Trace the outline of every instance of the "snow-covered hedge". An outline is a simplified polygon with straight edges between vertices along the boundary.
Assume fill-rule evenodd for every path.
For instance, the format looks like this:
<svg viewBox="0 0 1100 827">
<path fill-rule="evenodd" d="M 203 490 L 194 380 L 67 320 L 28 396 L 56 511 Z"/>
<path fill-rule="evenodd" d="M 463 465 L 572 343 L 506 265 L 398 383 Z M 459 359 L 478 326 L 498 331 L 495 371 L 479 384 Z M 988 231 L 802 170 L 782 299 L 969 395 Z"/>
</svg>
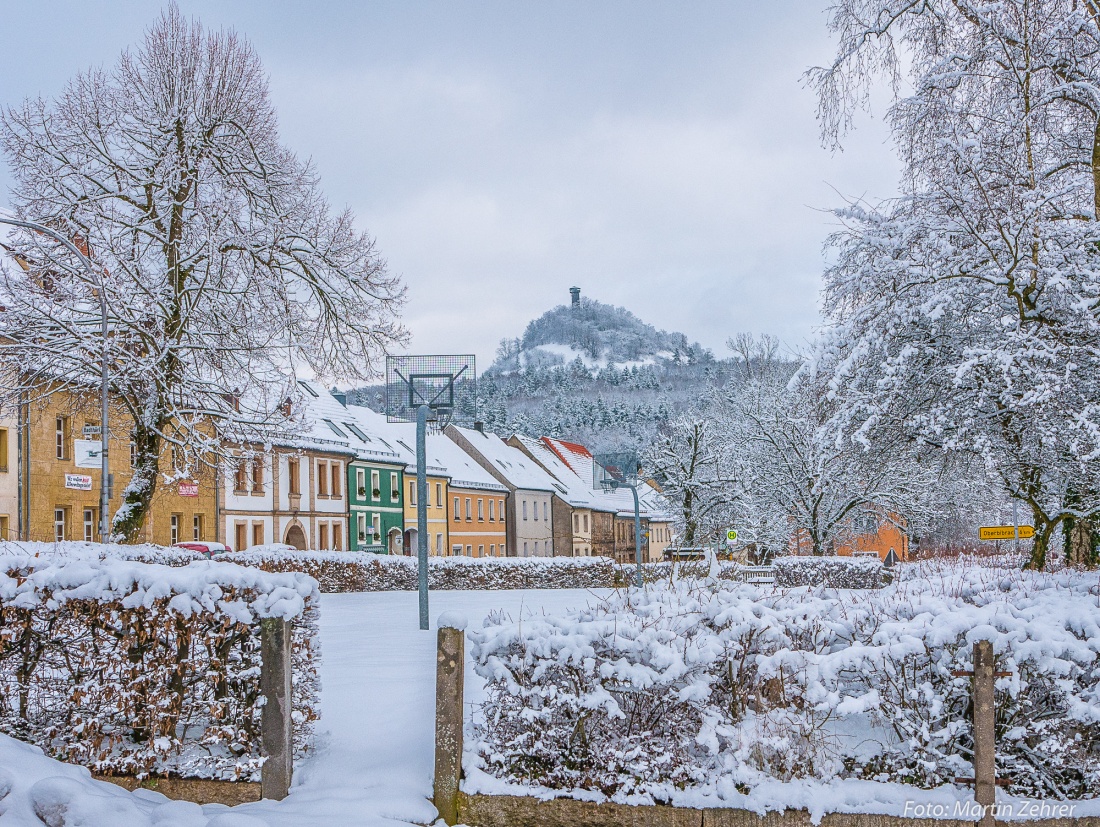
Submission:
<svg viewBox="0 0 1100 827">
<path fill-rule="evenodd" d="M 207 558 L 202 554 L 183 548 L 167 547 L 151 544 L 126 544 L 68 541 L 51 543 L 34 541 L 0 541 L 0 557 L 19 555 L 51 560 L 74 559 L 101 559 L 124 560 L 173 566 L 184 566 Z"/>
<path fill-rule="evenodd" d="M 557 589 L 562 588 L 609 588 L 615 584 L 615 566 L 608 558 L 498 558 L 430 557 L 429 562 L 429 584 L 431 589 L 448 590 Z M 373 554 L 366 552 L 317 552 L 287 551 L 284 546 L 256 548 L 221 558 L 272 572 L 303 572 L 317 580 L 322 592 L 343 592 L 413 590 L 417 588 L 417 561 L 411 557 Z"/>
<path fill-rule="evenodd" d="M 934 787 L 970 774 L 969 680 L 951 674 L 969 668 L 973 640 L 992 638 L 1001 669 L 1014 674 L 997 682 L 998 775 L 1010 781 L 1010 792 L 1038 797 L 1086 798 L 1100 794 L 1100 600 L 1095 573 L 1034 574 L 991 567 L 912 566 L 908 577 L 877 591 L 776 590 L 723 582 L 713 588 L 696 581 L 651 585 L 641 592 L 617 592 L 601 604 L 560 617 L 512 619 L 496 615 L 470 634 L 475 669 L 487 682 L 487 698 L 474 723 L 475 737 L 466 758 L 467 770 L 530 786 L 683 802 L 686 793 L 722 800 L 772 780 L 856 778 Z"/>
<path fill-rule="evenodd" d="M 825 557 L 790 556 L 776 558 L 773 562 L 776 586 L 783 588 L 806 586 L 823 586 L 831 588 L 842 588 L 857 589 L 878 588 L 884 585 L 890 575 L 877 558 L 862 558 L 838 556 Z"/>
<path fill-rule="evenodd" d="M 83 554 L 78 548 L 71 555 L 30 557 L 19 553 L 0 557 L 0 729 L 41 747 L 50 755 L 105 773 L 173 773 L 195 777 L 257 779 L 261 762 L 259 725 L 260 617 L 282 617 L 295 622 L 293 650 L 295 745 L 299 753 L 308 748 L 318 710 L 317 675 L 320 654 L 316 636 L 318 595 L 316 583 L 301 574 L 274 575 L 251 568 L 206 560 L 173 567 Z"/>
</svg>

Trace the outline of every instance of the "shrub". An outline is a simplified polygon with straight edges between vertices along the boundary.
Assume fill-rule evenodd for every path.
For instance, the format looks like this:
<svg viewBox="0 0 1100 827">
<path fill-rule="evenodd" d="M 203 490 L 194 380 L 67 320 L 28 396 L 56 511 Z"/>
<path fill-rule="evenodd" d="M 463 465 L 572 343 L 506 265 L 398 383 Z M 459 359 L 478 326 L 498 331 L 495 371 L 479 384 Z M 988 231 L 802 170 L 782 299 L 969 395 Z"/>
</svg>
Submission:
<svg viewBox="0 0 1100 827">
<path fill-rule="evenodd" d="M 776 558 L 773 562 L 776 586 L 783 588 L 807 586 L 824 586 L 830 588 L 863 589 L 883 587 L 891 576 L 878 559 L 835 556 L 828 557 L 789 556 Z"/>
<path fill-rule="evenodd" d="M 260 765 L 259 618 L 274 616 L 294 620 L 293 651 L 295 747 L 299 755 L 309 748 L 318 711 L 317 585 L 302 575 L 270 575 L 254 569 L 205 561 L 174 567 L 114 559 L 80 558 L 77 550 L 68 558 L 9 556 L 0 559 L 0 721 L 3 731 L 40 746 L 47 754 L 108 774 L 172 774 L 229 779 L 258 779 Z"/>
<path fill-rule="evenodd" d="M 952 672 L 969 669 L 973 640 L 993 639 L 1000 669 L 1014 674 L 997 682 L 998 772 L 1015 795 L 1088 798 L 1100 791 L 1100 614 L 1095 578 L 1081 573 L 1037 574 L 981 566 L 910 566 L 898 582 L 873 592 L 760 589 L 741 583 L 668 582 L 622 593 L 561 618 L 488 619 L 484 628 L 470 633 L 475 670 L 487 681 L 486 699 L 474 725 L 477 735 L 467 760 L 501 779 L 559 789 L 596 791 L 621 797 L 642 794 L 668 801 L 678 788 L 735 789 L 775 780 L 852 778 L 888 780 L 930 788 L 970 773 L 969 680 Z"/>
</svg>

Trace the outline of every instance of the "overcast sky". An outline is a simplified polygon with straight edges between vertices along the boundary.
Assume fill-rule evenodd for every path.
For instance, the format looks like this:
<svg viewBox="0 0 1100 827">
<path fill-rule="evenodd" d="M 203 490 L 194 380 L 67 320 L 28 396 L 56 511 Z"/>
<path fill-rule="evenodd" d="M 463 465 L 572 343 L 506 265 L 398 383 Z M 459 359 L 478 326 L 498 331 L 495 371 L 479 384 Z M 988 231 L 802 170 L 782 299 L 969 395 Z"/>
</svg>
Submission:
<svg viewBox="0 0 1100 827">
<path fill-rule="evenodd" d="M 886 197 L 893 194 L 897 170 L 882 121 L 864 116 L 840 155 L 819 146 L 814 97 L 800 82 L 805 68 L 828 61 L 833 51 L 820 0 L 775 4 L 742 0 L 675 2 L 410 2 L 265 2 L 180 0 L 181 9 L 211 27 L 231 27 L 251 38 L 267 69 L 285 143 L 303 157 L 313 157 L 331 202 L 351 207 L 410 291 L 404 319 L 412 334 L 410 352 L 474 352 L 486 368 L 501 337 L 519 337 L 528 321 L 567 299 L 571 285 L 604 302 L 623 305 L 657 327 L 682 332 L 724 355 L 726 339 L 738 331 L 775 334 L 794 347 L 809 339 L 820 320 L 818 305 L 823 242 L 834 221 L 821 211 L 848 196 Z M 160 7 L 152 2 L 0 0 L 0 106 L 32 95 L 54 96 L 74 73 L 93 65 L 112 65 L 123 48 L 138 42 Z M 0 201 L 6 201 L 11 175 L 0 163 Z"/>
</svg>

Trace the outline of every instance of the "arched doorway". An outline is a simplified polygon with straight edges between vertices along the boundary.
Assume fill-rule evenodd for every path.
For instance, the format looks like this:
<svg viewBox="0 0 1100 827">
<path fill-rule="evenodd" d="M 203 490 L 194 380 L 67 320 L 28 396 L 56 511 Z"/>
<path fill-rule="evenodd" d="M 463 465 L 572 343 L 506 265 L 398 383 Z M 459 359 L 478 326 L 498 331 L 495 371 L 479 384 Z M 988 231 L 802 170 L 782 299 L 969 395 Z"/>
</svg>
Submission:
<svg viewBox="0 0 1100 827">
<path fill-rule="evenodd" d="M 402 531 L 398 528 L 394 527 L 389 531 L 388 538 L 387 549 L 389 554 L 400 554 L 404 553 L 404 545 L 402 541 Z"/>
<path fill-rule="evenodd" d="M 308 543 L 303 529 L 300 524 L 294 523 L 287 530 L 284 542 L 298 550 L 308 550 Z"/>
</svg>

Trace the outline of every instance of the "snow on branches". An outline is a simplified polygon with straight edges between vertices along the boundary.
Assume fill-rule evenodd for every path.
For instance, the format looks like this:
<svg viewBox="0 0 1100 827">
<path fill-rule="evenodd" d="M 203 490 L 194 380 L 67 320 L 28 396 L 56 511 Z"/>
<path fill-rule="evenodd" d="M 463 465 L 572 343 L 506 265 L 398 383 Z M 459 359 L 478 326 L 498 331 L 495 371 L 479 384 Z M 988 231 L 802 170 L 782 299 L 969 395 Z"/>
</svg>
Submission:
<svg viewBox="0 0 1100 827">
<path fill-rule="evenodd" d="M 293 649 L 295 748 L 300 754 L 309 748 L 319 708 L 317 676 L 320 655 L 317 637 L 317 583 L 301 574 L 271 574 L 229 563 L 206 561 L 176 567 L 77 555 L 66 559 L 9 554 L 0 558 L 0 728 L 40 747 L 48 754 L 101 772 L 143 775 L 170 772 L 194 777 L 257 780 L 261 763 L 259 618 L 280 617 L 294 621 Z"/>
<path fill-rule="evenodd" d="M 351 380 L 372 378 L 371 364 L 405 334 L 395 317 L 405 294 L 366 234 L 356 229 L 350 212 L 332 213 L 320 190 L 317 172 L 280 143 L 264 70 L 252 47 L 234 32 L 208 32 L 170 6 L 134 52 L 126 51 L 112 69 L 93 69 L 75 77 L 56 101 L 30 100 L 0 116 L 0 141 L 16 180 L 11 203 L 18 218 L 43 224 L 71 239 L 94 262 L 93 272 L 53 237 L 27 230 L 14 231 L 10 240 L 17 262 L 0 263 L 0 353 L 5 371 L 2 405 L 65 388 L 84 390 L 97 379 L 104 340 L 100 330 L 100 295 L 106 296 L 109 332 L 107 350 L 112 394 L 131 420 L 136 462 L 115 529 L 130 539 L 140 525 L 157 485 L 157 463 L 164 441 L 176 447 L 180 464 L 189 467 L 220 451 L 223 438 L 242 443 L 261 438 L 281 421 L 295 366 L 304 365 L 317 375 Z"/>
<path fill-rule="evenodd" d="M 1010 568 L 934 562 L 909 567 L 899 582 L 877 591 L 760 590 L 748 585 L 701 586 L 699 581 L 647 586 L 557 618 L 488 618 L 484 628 L 469 633 L 476 672 L 487 681 L 487 696 L 475 726 L 478 736 L 466 761 L 468 767 L 511 782 L 561 790 L 597 792 L 620 799 L 673 801 L 698 792 L 722 799 L 773 780 L 856 778 L 935 787 L 967 773 L 971 740 L 968 681 L 952 672 L 968 669 L 973 640 L 993 639 L 999 669 L 1013 674 L 997 682 L 998 775 L 1009 780 L 1009 792 L 1037 797 L 1089 798 L 1100 788 L 1100 623 L 1095 577 L 1077 572 L 1037 574 Z"/>
</svg>

